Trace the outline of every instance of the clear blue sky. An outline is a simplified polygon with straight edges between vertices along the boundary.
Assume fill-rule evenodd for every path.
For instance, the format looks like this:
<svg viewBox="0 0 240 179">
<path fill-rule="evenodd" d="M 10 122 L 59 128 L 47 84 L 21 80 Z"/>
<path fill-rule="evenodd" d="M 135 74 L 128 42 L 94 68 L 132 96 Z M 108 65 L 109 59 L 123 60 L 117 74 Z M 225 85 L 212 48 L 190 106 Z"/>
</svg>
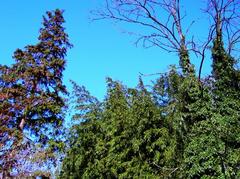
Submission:
<svg viewBox="0 0 240 179">
<path fill-rule="evenodd" d="M 169 54 L 157 48 L 146 49 L 134 46 L 135 37 L 124 34 L 114 25 L 109 21 L 100 21 L 92 23 L 89 19 L 90 15 L 89 11 L 98 8 L 100 0 L 20 0 L 0 0 L 0 20 L 1 24 L 0 33 L 0 64 L 9 64 L 13 63 L 12 55 L 16 48 L 22 48 L 27 45 L 36 43 L 39 29 L 41 26 L 42 16 L 48 10 L 53 10 L 57 8 L 65 10 L 64 16 L 66 21 L 65 28 L 70 37 L 70 41 L 74 44 L 74 48 L 69 51 L 67 58 L 68 61 L 64 79 L 69 88 L 69 79 L 75 80 L 78 84 L 85 85 L 88 90 L 94 95 L 102 99 L 105 94 L 105 79 L 107 76 L 111 77 L 115 80 L 119 80 L 131 87 L 136 86 L 138 80 L 139 72 L 146 74 L 161 72 L 165 72 L 170 64 L 178 64 L 178 59 L 176 54 Z M 193 1 L 185 0 L 187 13 L 189 21 L 197 16 L 200 23 L 202 16 L 199 13 L 199 9 L 203 8 L 202 1 Z M 193 27 L 193 32 L 198 35 L 204 32 L 203 27 L 208 27 L 206 25 L 199 23 Z M 204 68 L 203 74 L 207 74 L 210 70 L 209 65 L 211 60 L 208 60 Z M 197 58 L 193 60 L 198 68 L 200 62 Z M 121 28 L 127 28 L 122 25 Z M 143 79 L 147 81 L 148 79 Z"/>
</svg>

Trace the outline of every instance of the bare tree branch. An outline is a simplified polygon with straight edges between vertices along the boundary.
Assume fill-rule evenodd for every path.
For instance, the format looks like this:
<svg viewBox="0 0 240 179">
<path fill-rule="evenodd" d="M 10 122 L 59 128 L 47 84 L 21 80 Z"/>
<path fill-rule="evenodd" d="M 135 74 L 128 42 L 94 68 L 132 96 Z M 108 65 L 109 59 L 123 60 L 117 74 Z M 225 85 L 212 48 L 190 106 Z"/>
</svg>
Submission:
<svg viewBox="0 0 240 179">
<path fill-rule="evenodd" d="M 145 48 L 149 48 L 154 46 L 170 53 L 178 53 L 180 59 L 179 63 L 184 73 L 195 72 L 190 61 L 189 53 L 192 52 L 198 57 L 200 57 L 200 68 L 198 74 L 199 81 L 201 78 L 202 69 L 206 57 L 207 51 L 209 51 L 211 42 L 217 38 L 221 38 L 223 40 L 226 51 L 230 56 L 233 52 L 239 51 L 240 33 L 240 0 L 206 0 L 207 7 L 204 9 L 204 13 L 208 14 L 210 22 L 208 27 L 209 31 L 203 42 L 196 42 L 194 36 L 190 36 L 189 32 L 195 22 L 194 20 L 187 26 L 183 27 L 183 21 L 186 15 L 187 14 L 182 14 L 181 1 L 179 0 L 105 0 L 105 9 L 98 10 L 93 12 L 94 16 L 93 20 L 110 19 L 116 22 L 126 22 L 130 24 L 140 25 L 146 29 L 145 33 L 137 34 L 138 37 L 136 41 L 136 45 L 140 44 Z"/>
<path fill-rule="evenodd" d="M 191 50 L 194 45 L 193 38 L 187 41 L 184 32 L 188 33 L 190 28 L 194 22 L 191 23 L 187 29 L 183 29 L 182 25 L 182 21 L 186 15 L 181 15 L 180 0 L 105 0 L 105 10 L 98 10 L 93 12 L 94 16 L 93 20 L 111 19 L 117 22 L 125 22 L 142 26 L 146 28 L 146 33 L 148 32 L 150 34 L 141 34 L 139 38 L 137 39 L 136 44 L 142 43 L 143 47 L 148 48 L 154 46 L 158 47 L 168 52 L 177 52 L 180 57 L 180 65 L 183 69 L 183 71 L 190 72 L 192 68 L 188 54 L 189 50 Z M 184 53 L 185 57 L 181 57 Z"/>
<path fill-rule="evenodd" d="M 212 25 L 215 25 L 215 30 L 212 37 L 215 38 L 220 37 L 224 43 L 226 51 L 229 55 L 231 55 L 233 51 L 238 51 L 239 46 L 240 32 L 240 1 L 238 0 L 207 0 L 208 6 L 205 12 L 209 15 L 212 22 Z"/>
</svg>

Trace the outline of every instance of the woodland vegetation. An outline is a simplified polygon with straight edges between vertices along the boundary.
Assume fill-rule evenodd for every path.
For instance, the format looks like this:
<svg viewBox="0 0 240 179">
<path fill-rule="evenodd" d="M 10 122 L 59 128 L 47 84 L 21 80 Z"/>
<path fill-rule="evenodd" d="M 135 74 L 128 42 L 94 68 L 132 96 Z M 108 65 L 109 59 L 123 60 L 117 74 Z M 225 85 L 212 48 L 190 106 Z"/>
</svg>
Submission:
<svg viewBox="0 0 240 179">
<path fill-rule="evenodd" d="M 12 66 L 0 65 L 0 178 L 41 176 L 54 178 L 193 178 L 240 178 L 240 71 L 237 66 L 238 62 L 237 56 L 240 36 L 240 15 L 239 11 L 240 1 L 236 0 L 207 0 L 207 7 L 203 13 L 209 17 L 210 24 L 208 36 L 199 43 L 192 38 L 187 36 L 188 28 L 183 26 L 184 16 L 182 16 L 180 0 L 105 0 L 105 9 L 91 12 L 94 20 L 101 20 L 105 19 L 117 22 L 123 22 L 150 29 L 138 37 L 136 43 L 141 44 L 146 47 L 154 46 L 177 55 L 180 65 L 173 64 L 167 72 L 159 74 L 152 85 L 145 85 L 140 76 L 137 88 L 130 88 L 118 81 L 107 78 L 107 93 L 104 100 L 100 101 L 89 93 L 85 87 L 73 82 L 73 92 L 68 92 L 62 81 L 66 60 L 67 50 L 72 47 L 64 27 L 63 11 L 58 10 L 47 12 L 43 19 L 43 26 L 40 30 L 37 45 L 27 45 L 23 50 L 17 49 L 14 53 L 15 62 Z M 201 68 L 210 51 L 213 71 L 207 76 L 201 77 Z M 69 108 L 74 108 L 74 115 L 70 125 L 65 125 L 65 119 Z M 192 63 L 190 53 L 199 57 L 200 69 L 196 69 Z M 164 12 L 166 17 L 162 18 L 160 12 Z"/>
</svg>

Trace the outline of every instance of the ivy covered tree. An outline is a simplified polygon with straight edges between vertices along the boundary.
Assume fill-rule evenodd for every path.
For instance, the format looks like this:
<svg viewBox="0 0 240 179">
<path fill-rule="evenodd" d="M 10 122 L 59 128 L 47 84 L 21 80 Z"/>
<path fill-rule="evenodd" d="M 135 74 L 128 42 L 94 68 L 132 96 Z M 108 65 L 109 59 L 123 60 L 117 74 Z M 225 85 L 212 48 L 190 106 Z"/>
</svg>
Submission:
<svg viewBox="0 0 240 179">
<path fill-rule="evenodd" d="M 209 114 L 205 120 L 197 123 L 194 127 L 191 133 L 191 139 L 185 151 L 185 157 L 187 165 L 186 172 L 188 176 L 195 177 L 234 178 L 239 178 L 239 156 L 240 152 L 239 143 L 239 96 L 239 71 L 235 66 L 236 62 L 231 53 L 233 46 L 229 47 L 229 44 L 225 45 L 224 37 L 226 28 L 230 28 L 228 23 L 229 23 L 233 20 L 231 15 L 237 5 L 235 1 L 230 1 L 226 2 L 222 1 L 210 1 L 211 6 L 208 10 L 214 20 L 215 25 L 214 32 L 215 36 L 213 40 L 212 55 L 212 76 L 211 80 L 205 80 L 208 87 L 208 93 L 205 94 L 210 97 L 210 101 L 206 101 L 203 103 L 211 107 L 208 111 Z M 230 21 L 225 21 L 227 17 Z M 224 13 L 228 11 L 230 14 Z M 232 36 L 232 40 L 236 37 Z"/>
<path fill-rule="evenodd" d="M 38 38 L 39 42 L 35 45 L 27 45 L 24 50 L 17 49 L 14 54 L 15 63 L 11 66 L 0 66 L 0 79 L 1 83 L 0 92 L 0 144 L 1 148 L 0 155 L 0 170 L 3 174 L 3 177 L 10 175 L 13 170 L 16 170 L 20 159 L 24 160 L 23 152 L 28 157 L 28 153 L 23 151 L 34 145 L 38 144 L 44 148 L 53 146 L 56 150 L 54 143 L 59 140 L 61 131 L 59 130 L 63 123 L 64 119 L 64 113 L 65 101 L 64 96 L 68 93 L 62 81 L 63 74 L 66 64 L 65 56 L 68 48 L 72 46 L 69 42 L 68 36 L 65 32 L 65 28 L 61 25 L 65 22 L 62 13 L 64 12 L 58 9 L 51 12 L 49 11 L 43 18 L 43 26 L 40 30 L 40 34 Z M 50 151 L 46 151 L 45 155 L 50 157 Z"/>
<path fill-rule="evenodd" d="M 212 55 L 213 63 L 212 80 L 205 79 L 205 83 L 204 88 L 202 102 L 204 106 L 203 110 L 201 110 L 195 106 L 199 111 L 195 114 L 200 113 L 203 118 L 195 123 L 188 134 L 190 137 L 184 152 L 184 169 L 186 176 L 193 178 L 202 178 L 206 177 L 221 178 L 239 178 L 239 131 L 239 100 L 237 96 L 239 95 L 239 87 L 237 87 L 239 82 L 239 77 L 237 77 L 238 71 L 234 67 L 234 60 L 226 51 L 223 47 L 223 44 L 221 39 L 216 38 L 213 43 Z"/>
</svg>

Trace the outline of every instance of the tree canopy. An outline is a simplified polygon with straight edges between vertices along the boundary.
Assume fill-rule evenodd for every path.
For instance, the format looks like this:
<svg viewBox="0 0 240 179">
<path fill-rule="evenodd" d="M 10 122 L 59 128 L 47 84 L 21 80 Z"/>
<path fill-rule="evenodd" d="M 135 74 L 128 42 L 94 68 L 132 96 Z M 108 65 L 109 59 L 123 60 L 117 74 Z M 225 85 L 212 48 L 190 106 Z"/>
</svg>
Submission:
<svg viewBox="0 0 240 179">
<path fill-rule="evenodd" d="M 184 16 L 182 16 L 180 0 L 165 0 L 161 1 L 153 0 L 105 0 L 106 9 L 94 11 L 94 19 L 109 19 L 118 22 L 124 22 L 150 28 L 153 33 L 141 36 L 137 43 L 142 41 L 144 47 L 152 46 L 159 47 L 163 50 L 176 53 L 179 61 L 179 65 L 172 64 L 167 72 L 159 74 L 152 84 L 145 84 L 142 74 L 139 78 L 137 87 L 129 88 L 122 83 L 111 78 L 106 78 L 107 90 L 104 100 L 100 101 L 89 93 L 86 88 L 72 81 L 73 91 L 69 94 L 62 80 L 66 62 L 67 49 L 72 47 L 63 26 L 64 20 L 62 10 L 49 11 L 43 18 L 43 26 L 40 30 L 39 41 L 36 45 L 27 45 L 24 50 L 17 49 L 14 54 L 15 62 L 12 66 L 0 66 L 0 172 L 3 178 L 11 177 L 15 174 L 22 175 L 53 177 L 49 172 L 57 162 L 60 170 L 55 177 L 62 178 L 197 178 L 240 178 L 240 71 L 237 66 L 238 62 L 233 52 L 237 51 L 239 35 L 238 23 L 234 23 L 240 17 L 238 12 L 239 0 L 207 0 L 207 7 L 203 12 L 209 16 L 210 23 L 208 36 L 200 44 L 187 35 L 188 30 L 183 25 Z M 207 76 L 201 77 L 201 68 L 207 56 L 206 51 L 211 52 L 212 72 Z M 192 62 L 192 53 L 200 57 L 200 68 L 198 73 Z M 68 107 L 73 115 L 69 125 L 64 125 Z M 162 10 L 168 15 L 163 18 L 158 13 Z"/>
</svg>

